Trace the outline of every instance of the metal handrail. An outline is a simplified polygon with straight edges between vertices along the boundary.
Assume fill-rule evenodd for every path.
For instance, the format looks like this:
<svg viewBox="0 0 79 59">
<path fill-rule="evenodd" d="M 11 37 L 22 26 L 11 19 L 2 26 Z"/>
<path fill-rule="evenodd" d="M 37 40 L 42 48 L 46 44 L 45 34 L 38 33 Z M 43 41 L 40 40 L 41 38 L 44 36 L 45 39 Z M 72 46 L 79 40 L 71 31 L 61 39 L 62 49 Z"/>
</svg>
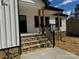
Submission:
<svg viewBox="0 0 79 59">
<path fill-rule="evenodd" d="M 46 37 L 50 38 L 48 39 L 53 45 L 54 48 L 55 44 L 55 32 L 50 30 L 46 27 L 45 26 L 46 35 L 45 33 Z"/>
</svg>

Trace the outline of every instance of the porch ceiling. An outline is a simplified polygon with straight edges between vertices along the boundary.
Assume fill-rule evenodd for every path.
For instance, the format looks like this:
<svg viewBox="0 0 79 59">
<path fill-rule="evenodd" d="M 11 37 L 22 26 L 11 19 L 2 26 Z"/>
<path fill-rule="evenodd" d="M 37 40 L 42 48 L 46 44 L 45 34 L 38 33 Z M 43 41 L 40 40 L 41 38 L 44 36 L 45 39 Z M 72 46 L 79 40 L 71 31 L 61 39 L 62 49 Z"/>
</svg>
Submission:
<svg viewBox="0 0 79 59">
<path fill-rule="evenodd" d="M 40 9 L 44 7 L 44 3 L 40 0 L 19 0 L 19 5 L 26 8 L 35 9 Z"/>
<path fill-rule="evenodd" d="M 32 0 L 22 0 L 20 1 L 31 3 L 36 3 Z"/>
<path fill-rule="evenodd" d="M 57 15 L 58 11 L 50 10 L 45 10 L 44 13 L 45 16 L 51 16 L 51 15 L 56 13 Z"/>
<path fill-rule="evenodd" d="M 25 12 L 28 10 L 31 11 L 29 10 L 34 11 L 41 9 L 43 8 L 38 6 L 37 6 L 30 4 L 32 5 L 29 5 L 23 2 L 22 1 L 19 5 L 19 9 L 21 12 L 21 10 Z M 53 14 L 58 13 L 57 11 L 49 10 L 45 10 L 45 16 L 48 16 Z"/>
<path fill-rule="evenodd" d="M 22 10 L 26 12 L 26 10 L 31 10 L 31 11 L 39 10 L 39 9 L 43 9 L 45 7 L 44 3 L 42 2 L 42 0 L 39 0 L 39 1 L 38 0 L 30 0 L 29 2 L 28 0 L 26 1 L 26 0 L 21 0 L 19 1 L 19 9 L 21 11 Z M 47 10 L 47 9 L 45 9 L 45 16 L 49 16 L 53 14 L 55 14 L 59 12 L 54 10 Z M 28 1 L 28 2 L 27 1 Z"/>
</svg>

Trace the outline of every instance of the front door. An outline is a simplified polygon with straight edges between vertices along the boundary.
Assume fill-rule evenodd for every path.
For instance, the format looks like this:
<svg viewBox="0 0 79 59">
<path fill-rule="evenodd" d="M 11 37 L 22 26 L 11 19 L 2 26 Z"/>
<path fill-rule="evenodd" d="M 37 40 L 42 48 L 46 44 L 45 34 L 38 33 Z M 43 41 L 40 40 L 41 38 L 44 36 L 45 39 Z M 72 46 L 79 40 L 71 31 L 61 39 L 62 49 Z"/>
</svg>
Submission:
<svg viewBox="0 0 79 59">
<path fill-rule="evenodd" d="M 19 23 L 20 33 L 27 33 L 27 27 L 26 16 L 24 15 L 20 15 L 19 18 Z"/>
</svg>

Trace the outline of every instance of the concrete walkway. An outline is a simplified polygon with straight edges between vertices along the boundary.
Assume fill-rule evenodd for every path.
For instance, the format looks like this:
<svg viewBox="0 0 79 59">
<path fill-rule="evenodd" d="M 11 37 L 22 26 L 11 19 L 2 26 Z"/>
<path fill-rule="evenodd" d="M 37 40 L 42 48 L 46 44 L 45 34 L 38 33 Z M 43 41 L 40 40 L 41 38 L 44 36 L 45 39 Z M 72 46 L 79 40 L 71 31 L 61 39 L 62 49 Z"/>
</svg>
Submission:
<svg viewBox="0 0 79 59">
<path fill-rule="evenodd" d="M 30 52 L 26 54 L 24 54 L 26 53 L 22 54 L 21 59 L 79 59 L 79 56 L 77 56 L 73 54 L 59 48 L 55 47 L 56 48 L 45 48 L 38 50 Z"/>
</svg>

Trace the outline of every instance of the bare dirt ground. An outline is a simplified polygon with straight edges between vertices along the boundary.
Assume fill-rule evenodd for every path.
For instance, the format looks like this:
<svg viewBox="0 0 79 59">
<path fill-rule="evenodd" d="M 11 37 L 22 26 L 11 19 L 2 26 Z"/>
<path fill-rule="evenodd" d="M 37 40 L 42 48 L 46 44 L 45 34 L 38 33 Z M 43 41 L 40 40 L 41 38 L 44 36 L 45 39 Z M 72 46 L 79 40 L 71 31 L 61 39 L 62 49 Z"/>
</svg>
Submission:
<svg viewBox="0 0 79 59">
<path fill-rule="evenodd" d="M 79 37 L 72 37 L 66 36 L 62 38 L 62 42 L 61 40 L 56 40 L 56 46 L 70 52 L 79 56 Z"/>
</svg>

